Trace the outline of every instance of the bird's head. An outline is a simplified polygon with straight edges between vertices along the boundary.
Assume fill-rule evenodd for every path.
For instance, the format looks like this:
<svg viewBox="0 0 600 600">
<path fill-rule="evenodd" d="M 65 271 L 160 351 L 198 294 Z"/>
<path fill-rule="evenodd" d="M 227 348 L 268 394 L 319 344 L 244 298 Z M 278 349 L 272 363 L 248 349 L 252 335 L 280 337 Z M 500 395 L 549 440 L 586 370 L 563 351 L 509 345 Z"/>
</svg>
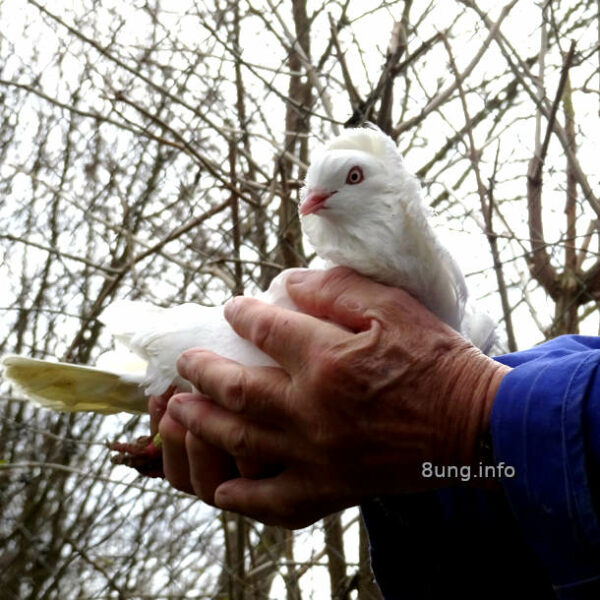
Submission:
<svg viewBox="0 0 600 600">
<path fill-rule="evenodd" d="M 462 274 L 452 258 L 439 243 L 427 221 L 427 210 L 422 199 L 418 182 L 405 168 L 400 154 L 391 138 L 375 126 L 347 130 L 318 151 L 308 170 L 299 208 L 303 231 L 320 257 L 335 264 L 349 267 L 364 275 L 386 284 L 404 288 L 420 300 L 442 319 L 456 329 L 460 329 L 466 296 L 466 290 Z"/>
<path fill-rule="evenodd" d="M 402 204 L 411 202 L 414 197 L 419 198 L 418 187 L 413 177 L 407 173 L 402 163 L 402 159 L 393 141 L 376 127 L 347 130 L 317 151 L 307 173 L 299 207 L 299 213 L 304 231 L 320 256 L 330 254 L 329 250 L 349 237 L 384 236 L 396 217 L 402 210 Z"/>
<path fill-rule="evenodd" d="M 359 214 L 368 211 L 368 199 L 383 192 L 381 184 L 385 185 L 385 168 L 381 161 L 366 152 L 356 149 L 330 149 L 319 155 L 309 168 L 306 179 L 306 184 L 301 193 L 301 202 L 298 210 L 301 217 L 311 216 L 341 220 L 350 213 Z"/>
<path fill-rule="evenodd" d="M 403 170 L 400 156 L 392 140 L 378 129 L 372 127 L 360 129 L 349 129 L 328 143 L 317 153 L 308 170 L 299 208 L 300 217 L 312 215 L 329 219 L 335 218 L 340 219 L 349 213 L 367 213 L 372 208 L 378 208 L 371 204 L 391 189 L 391 181 L 399 169 Z"/>
</svg>

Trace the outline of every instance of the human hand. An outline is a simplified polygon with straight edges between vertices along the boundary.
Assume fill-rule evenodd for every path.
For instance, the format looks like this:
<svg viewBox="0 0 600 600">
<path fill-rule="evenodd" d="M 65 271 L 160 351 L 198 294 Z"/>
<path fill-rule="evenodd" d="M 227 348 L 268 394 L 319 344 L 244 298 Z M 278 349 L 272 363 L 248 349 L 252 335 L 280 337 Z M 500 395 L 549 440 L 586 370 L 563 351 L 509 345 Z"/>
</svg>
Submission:
<svg viewBox="0 0 600 600">
<path fill-rule="evenodd" d="M 172 387 L 161 396 L 150 396 L 148 400 L 148 412 L 150 416 L 150 431 L 153 439 L 160 431 L 163 473 L 172 485 L 182 491 L 202 497 L 207 495 L 201 491 L 206 488 L 212 490 L 220 483 L 229 479 L 239 476 L 234 459 L 224 451 L 190 435 L 186 437 L 186 429 L 176 421 L 171 418 L 167 411 L 168 402 L 173 395 L 177 393 L 176 388 Z M 193 457 L 194 471 L 190 469 L 188 454 Z M 201 477 L 196 477 L 196 473 L 201 473 Z"/>
<path fill-rule="evenodd" d="M 487 358 L 405 292 L 373 282 L 343 267 L 324 272 L 299 273 L 288 281 L 288 294 L 306 314 L 289 311 L 249 298 L 238 298 L 226 305 L 226 317 L 236 331 L 275 359 L 282 367 L 248 368 L 203 350 L 189 350 L 180 357 L 177 369 L 203 394 L 179 394 L 171 398 L 160 428 L 165 456 L 165 473 L 172 485 L 192 492 L 218 507 L 246 514 L 267 523 L 299 528 L 327 514 L 377 495 L 424 489 L 436 483 L 421 476 L 423 461 L 442 465 L 475 463 L 478 436 L 488 426 L 490 406 L 507 368 Z M 232 476 L 230 455 L 239 461 L 281 465 L 277 472 L 259 479 Z"/>
</svg>

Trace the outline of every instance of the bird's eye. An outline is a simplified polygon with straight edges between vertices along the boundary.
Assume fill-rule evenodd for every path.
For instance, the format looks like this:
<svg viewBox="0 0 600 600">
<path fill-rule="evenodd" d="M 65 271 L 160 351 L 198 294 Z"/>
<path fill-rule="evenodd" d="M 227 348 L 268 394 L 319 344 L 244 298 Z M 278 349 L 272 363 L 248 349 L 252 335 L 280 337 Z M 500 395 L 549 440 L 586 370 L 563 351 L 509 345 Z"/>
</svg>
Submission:
<svg viewBox="0 0 600 600">
<path fill-rule="evenodd" d="M 346 183 L 352 185 L 361 183 L 364 179 L 364 175 L 361 167 L 357 166 L 353 166 L 349 171 L 346 179 Z"/>
</svg>

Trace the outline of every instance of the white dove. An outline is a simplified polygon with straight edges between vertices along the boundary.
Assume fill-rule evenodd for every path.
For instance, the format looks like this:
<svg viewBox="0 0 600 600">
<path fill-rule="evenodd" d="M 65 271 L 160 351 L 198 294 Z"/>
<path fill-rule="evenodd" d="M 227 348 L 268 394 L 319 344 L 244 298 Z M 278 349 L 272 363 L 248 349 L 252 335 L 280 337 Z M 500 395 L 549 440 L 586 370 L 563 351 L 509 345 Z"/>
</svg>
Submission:
<svg viewBox="0 0 600 600">
<path fill-rule="evenodd" d="M 464 278 L 456 262 L 439 242 L 427 220 L 427 211 L 422 199 L 418 182 L 404 167 L 401 156 L 392 140 L 375 127 L 347 130 L 320 149 L 308 170 L 299 208 L 303 231 L 319 256 L 333 265 L 347 266 L 382 283 L 406 289 L 442 320 L 467 337 L 486 353 L 494 342 L 494 324 L 488 316 L 478 314 L 464 316 L 467 294 Z M 117 340 L 134 354 L 114 353 L 94 367 L 46 361 L 11 355 L 3 358 L 4 375 L 25 397 L 56 410 L 110 413 L 124 411 L 134 413 L 146 412 L 147 395 L 162 394 L 170 385 L 189 386 L 177 376 L 176 361 L 181 352 L 191 347 L 202 347 L 249 366 L 276 364 L 273 360 L 234 332 L 223 317 L 223 306 L 209 307 L 189 303 L 165 309 L 141 302 L 117 301 L 106 308 L 99 318 Z M 263 301 L 298 310 L 286 293 L 285 280 L 292 270 L 286 270 L 275 278 L 267 291 L 257 296 Z"/>
</svg>

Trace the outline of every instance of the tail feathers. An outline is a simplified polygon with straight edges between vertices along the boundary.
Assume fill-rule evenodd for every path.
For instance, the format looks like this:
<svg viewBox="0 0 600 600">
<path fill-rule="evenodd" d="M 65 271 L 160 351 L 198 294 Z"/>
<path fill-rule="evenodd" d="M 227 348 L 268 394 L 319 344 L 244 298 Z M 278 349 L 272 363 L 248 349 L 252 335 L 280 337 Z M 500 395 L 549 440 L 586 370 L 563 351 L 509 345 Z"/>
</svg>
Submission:
<svg viewBox="0 0 600 600">
<path fill-rule="evenodd" d="M 11 355 L 3 358 L 0 364 L 3 368 L 2 377 L 13 384 L 19 392 L 29 399 L 41 405 L 55 410 L 69 412 L 90 411 L 106 414 L 125 412 L 136 414 L 146 413 L 147 398 L 140 384 L 144 375 L 120 374 L 86 366 L 47 361 L 19 356 Z"/>
<path fill-rule="evenodd" d="M 114 339 L 147 364 L 142 384 L 145 388 L 148 395 L 161 395 L 174 383 L 182 389 L 190 388 L 189 384 L 177 376 L 176 365 L 178 356 L 187 349 L 208 341 L 208 347 L 217 343 L 217 348 L 222 347 L 220 323 L 224 325 L 229 332 L 229 328 L 222 316 L 222 307 L 207 307 L 191 303 L 186 303 L 170 308 L 161 308 L 144 302 L 123 300 L 112 303 L 101 313 L 100 318 Z"/>
<path fill-rule="evenodd" d="M 144 343 L 137 341 L 144 332 L 152 331 L 164 321 L 167 310 L 145 302 L 121 300 L 112 303 L 105 308 L 99 318 L 115 339 L 144 360 L 149 361 Z"/>
<path fill-rule="evenodd" d="M 471 306 L 467 306 L 467 310 L 462 323 L 462 333 L 472 344 L 480 349 L 485 355 L 490 355 L 497 341 L 496 323 L 493 320 L 487 313 L 474 311 Z"/>
</svg>

